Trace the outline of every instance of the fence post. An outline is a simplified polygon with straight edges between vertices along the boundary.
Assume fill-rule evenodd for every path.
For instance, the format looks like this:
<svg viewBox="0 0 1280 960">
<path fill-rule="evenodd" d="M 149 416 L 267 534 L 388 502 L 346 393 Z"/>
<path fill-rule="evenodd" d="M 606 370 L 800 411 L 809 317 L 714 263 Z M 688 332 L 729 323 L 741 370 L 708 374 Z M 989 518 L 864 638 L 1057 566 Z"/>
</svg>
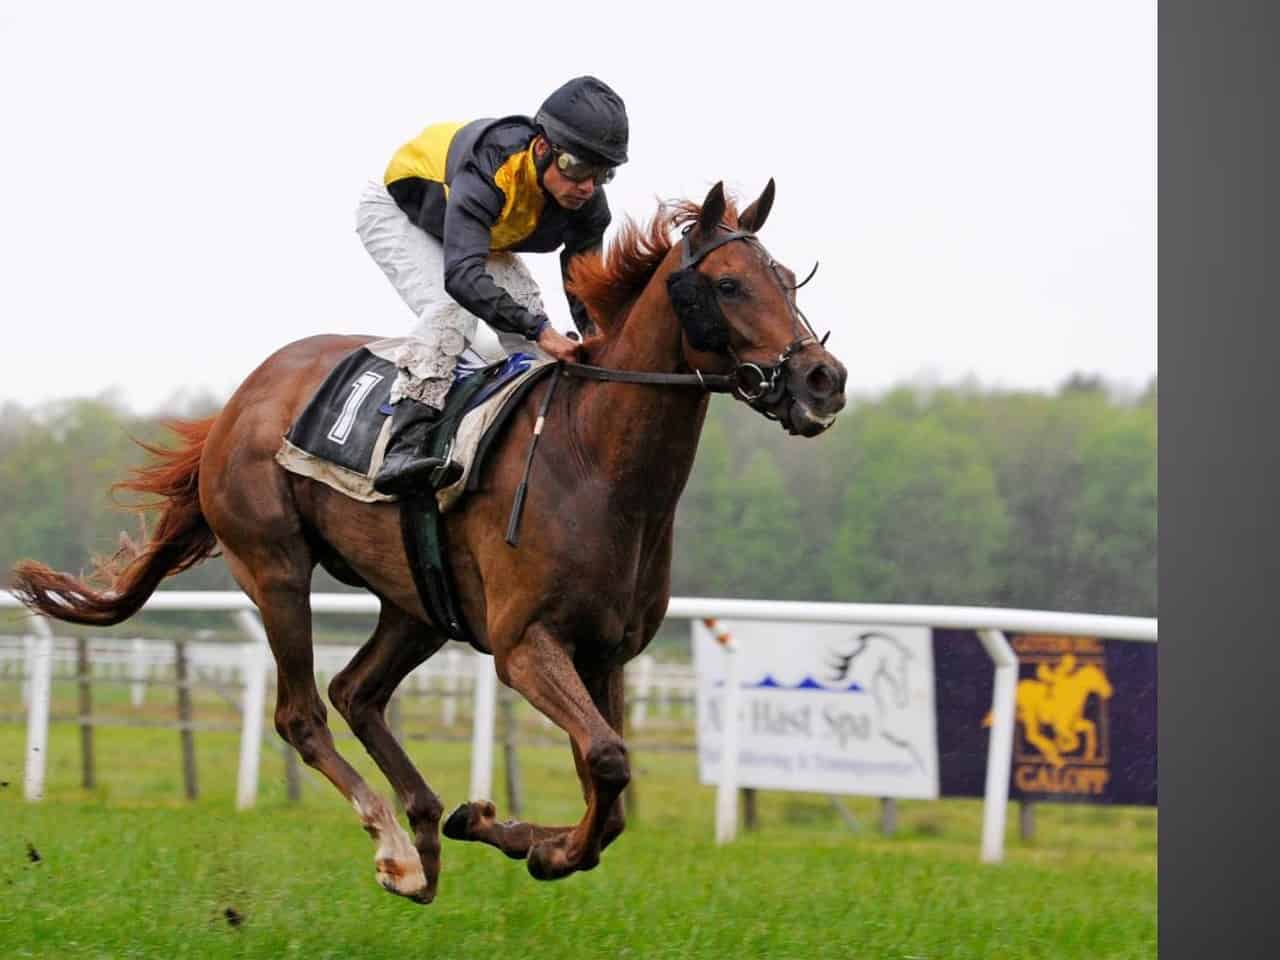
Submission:
<svg viewBox="0 0 1280 960">
<path fill-rule="evenodd" d="M 881 832 L 884 837 L 892 837 L 896 831 L 897 821 L 897 810 L 895 798 L 884 796 L 881 800 Z"/>
<path fill-rule="evenodd" d="M 518 817 L 522 810 L 522 786 L 520 777 L 517 746 L 517 723 L 515 711 L 516 706 L 514 692 L 505 688 L 501 693 L 501 706 L 504 728 L 503 735 L 507 804 L 511 816 Z"/>
<path fill-rule="evenodd" d="M 758 826 L 757 803 L 757 790 L 753 788 L 742 788 L 740 792 L 742 799 L 743 829 L 748 832 L 754 831 Z"/>
<path fill-rule="evenodd" d="M 631 714 L 631 726 L 633 730 L 642 729 L 647 718 L 647 708 L 652 689 L 653 656 L 649 654 L 642 654 L 636 661 L 636 678 L 634 688 L 634 696 Z"/>
<path fill-rule="evenodd" d="M 89 653 L 89 638 L 82 636 L 77 639 L 77 668 L 79 692 L 79 719 L 81 738 L 82 766 L 82 787 L 87 790 L 94 789 L 96 781 L 92 715 L 91 667 Z"/>
<path fill-rule="evenodd" d="M 140 707 L 144 703 L 146 692 L 146 642 L 143 638 L 135 637 L 131 643 L 131 703 L 134 708 Z"/>
<path fill-rule="evenodd" d="M 443 686 L 443 691 L 441 713 L 441 722 L 445 728 L 452 728 L 456 720 L 457 706 L 457 701 L 460 695 L 460 678 L 461 654 L 456 650 L 450 649 L 445 656 L 445 672 L 442 678 Z"/>
<path fill-rule="evenodd" d="M 473 732 L 469 800 L 491 799 L 492 789 L 493 744 L 495 717 L 496 675 L 492 656 L 477 654 L 472 657 L 475 669 Z"/>
<path fill-rule="evenodd" d="M 36 650 L 38 645 L 38 629 L 37 636 L 23 635 L 23 650 L 21 684 L 21 698 L 23 707 L 28 708 L 31 704 L 32 689 L 35 667 Z"/>
<path fill-rule="evenodd" d="M 1002 631 L 982 628 L 978 633 L 983 646 L 996 665 L 992 706 L 992 723 L 988 747 L 981 854 L 982 862 L 993 863 L 1002 861 L 1012 755 L 1018 664 L 1017 657 Z"/>
<path fill-rule="evenodd" d="M 711 631 L 724 652 L 724 666 L 723 731 L 719 777 L 716 805 L 716 843 L 723 844 L 736 838 L 738 814 L 738 774 L 739 708 L 741 696 L 739 686 L 736 648 L 729 633 L 713 619 L 707 618 L 702 622 Z"/>
<path fill-rule="evenodd" d="M 242 646 L 244 685 L 241 744 L 237 790 L 237 810 L 252 808 L 257 798 L 265 693 L 267 638 L 259 617 L 249 610 L 239 610 L 234 616 L 241 629 L 251 640 Z"/>
<path fill-rule="evenodd" d="M 656 686 L 656 702 L 655 711 L 660 714 L 665 718 L 669 718 L 672 714 L 671 699 L 671 687 L 666 683 L 658 683 Z"/>
<path fill-rule="evenodd" d="M 194 745 L 193 714 L 188 673 L 186 642 L 181 639 L 174 642 L 179 727 L 183 761 L 184 787 L 186 798 L 193 801 L 198 795 L 198 787 Z"/>
<path fill-rule="evenodd" d="M 1033 801 L 1025 799 L 1020 799 L 1020 837 L 1023 842 L 1031 843 L 1034 839 L 1035 833 L 1035 806 Z"/>
<path fill-rule="evenodd" d="M 445 673 L 442 679 L 442 687 L 443 693 L 441 707 L 441 722 L 447 728 L 451 728 L 456 721 L 457 709 L 457 702 L 460 696 L 461 681 L 459 677 L 461 654 L 456 650 L 451 649 L 445 654 L 446 661 Z"/>
<path fill-rule="evenodd" d="M 43 799 L 49 726 L 53 648 L 53 635 L 48 623 L 42 616 L 35 616 L 31 619 L 34 636 L 28 648 L 27 664 L 28 690 L 28 722 L 24 788 L 24 796 L 27 801 L 35 802 Z"/>
</svg>

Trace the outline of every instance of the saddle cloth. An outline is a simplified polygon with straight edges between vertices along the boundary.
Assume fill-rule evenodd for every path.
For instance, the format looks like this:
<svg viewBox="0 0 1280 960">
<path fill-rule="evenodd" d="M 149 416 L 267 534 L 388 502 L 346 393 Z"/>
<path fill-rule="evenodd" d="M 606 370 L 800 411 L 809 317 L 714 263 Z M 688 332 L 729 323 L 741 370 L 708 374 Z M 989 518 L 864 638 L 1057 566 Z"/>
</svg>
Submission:
<svg viewBox="0 0 1280 960">
<path fill-rule="evenodd" d="M 387 402 L 398 373 L 396 359 L 415 338 L 406 337 L 377 340 L 354 350 L 336 365 L 285 435 L 275 459 L 286 470 L 318 481 L 355 499 L 367 502 L 389 502 L 399 498 L 374 491 L 372 481 L 381 467 L 390 438 L 393 407 Z M 463 466 L 463 474 L 454 484 L 435 492 L 439 512 L 450 510 L 468 489 L 473 489 L 472 472 L 478 473 L 477 451 L 490 428 L 500 428 L 512 397 L 523 393 L 520 388 L 554 360 L 520 353 L 456 379 L 449 393 L 443 414 L 425 444 L 430 452 L 444 452 Z"/>
</svg>

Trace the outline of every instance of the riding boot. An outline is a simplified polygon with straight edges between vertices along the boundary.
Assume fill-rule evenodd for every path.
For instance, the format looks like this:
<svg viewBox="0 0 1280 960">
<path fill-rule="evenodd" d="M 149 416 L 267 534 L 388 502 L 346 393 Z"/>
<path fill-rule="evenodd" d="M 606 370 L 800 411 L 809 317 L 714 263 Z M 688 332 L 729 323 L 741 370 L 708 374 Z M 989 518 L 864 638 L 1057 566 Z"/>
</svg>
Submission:
<svg viewBox="0 0 1280 960">
<path fill-rule="evenodd" d="M 396 403 L 393 413 L 391 438 L 381 467 L 373 482 L 373 487 L 377 492 L 389 495 L 400 495 L 430 489 L 434 490 L 455 483 L 461 473 L 461 467 L 457 462 L 443 458 L 423 456 L 427 435 L 442 413 L 435 408 L 406 397 Z"/>
</svg>

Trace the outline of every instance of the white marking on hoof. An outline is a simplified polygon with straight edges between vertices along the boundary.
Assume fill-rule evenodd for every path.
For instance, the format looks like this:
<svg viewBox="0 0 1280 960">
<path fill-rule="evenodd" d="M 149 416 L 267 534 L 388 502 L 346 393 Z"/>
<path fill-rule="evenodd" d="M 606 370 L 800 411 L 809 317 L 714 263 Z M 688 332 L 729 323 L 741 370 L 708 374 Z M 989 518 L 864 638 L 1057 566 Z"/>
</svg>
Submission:
<svg viewBox="0 0 1280 960">
<path fill-rule="evenodd" d="M 405 831 L 397 823 L 392 822 L 389 829 L 383 830 L 375 857 L 378 883 L 385 889 L 392 893 L 425 903 L 430 901 L 425 874 L 418 854 Z"/>
<path fill-rule="evenodd" d="M 357 799 L 352 801 L 365 829 L 379 844 L 375 853 L 375 865 L 377 881 L 386 891 L 423 903 L 429 903 L 432 898 L 428 891 L 427 879 L 419 856 L 408 835 L 396 820 L 385 803 L 379 799 L 365 808 Z"/>
<path fill-rule="evenodd" d="M 429 895 L 427 881 L 417 851 L 410 846 L 407 855 L 396 856 L 390 855 L 381 846 L 375 856 L 375 863 L 378 883 L 389 892 L 422 903 L 428 903 L 433 898 Z"/>
</svg>

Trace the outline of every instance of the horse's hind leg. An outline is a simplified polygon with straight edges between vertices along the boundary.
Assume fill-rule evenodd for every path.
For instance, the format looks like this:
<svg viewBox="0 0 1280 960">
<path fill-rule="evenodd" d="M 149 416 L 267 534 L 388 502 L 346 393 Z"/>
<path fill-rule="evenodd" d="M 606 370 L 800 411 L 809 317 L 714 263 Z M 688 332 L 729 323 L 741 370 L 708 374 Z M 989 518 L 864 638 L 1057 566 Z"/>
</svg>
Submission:
<svg viewBox="0 0 1280 960">
<path fill-rule="evenodd" d="M 417 853 L 388 805 L 337 752 L 327 721 L 327 712 L 315 683 L 310 602 L 310 560 L 304 543 L 288 541 L 274 543 L 251 565 L 224 543 L 224 556 L 235 578 L 259 609 L 277 667 L 277 699 L 274 722 L 279 735 L 296 749 L 305 763 L 322 773 L 353 805 L 366 831 L 378 842 L 378 880 L 385 889 L 421 902 L 429 902 L 428 887 Z"/>
<path fill-rule="evenodd" d="M 442 646 L 446 638 L 384 600 L 376 631 L 352 660 L 329 684 L 329 699 L 340 712 L 399 795 L 414 832 L 414 842 L 425 878 L 424 901 L 431 901 L 436 893 L 440 862 L 439 824 L 443 807 L 438 797 L 428 786 L 386 724 L 385 709 L 396 688 L 407 675 Z M 378 860 L 379 875 L 399 869 L 397 859 L 385 862 Z"/>
</svg>

